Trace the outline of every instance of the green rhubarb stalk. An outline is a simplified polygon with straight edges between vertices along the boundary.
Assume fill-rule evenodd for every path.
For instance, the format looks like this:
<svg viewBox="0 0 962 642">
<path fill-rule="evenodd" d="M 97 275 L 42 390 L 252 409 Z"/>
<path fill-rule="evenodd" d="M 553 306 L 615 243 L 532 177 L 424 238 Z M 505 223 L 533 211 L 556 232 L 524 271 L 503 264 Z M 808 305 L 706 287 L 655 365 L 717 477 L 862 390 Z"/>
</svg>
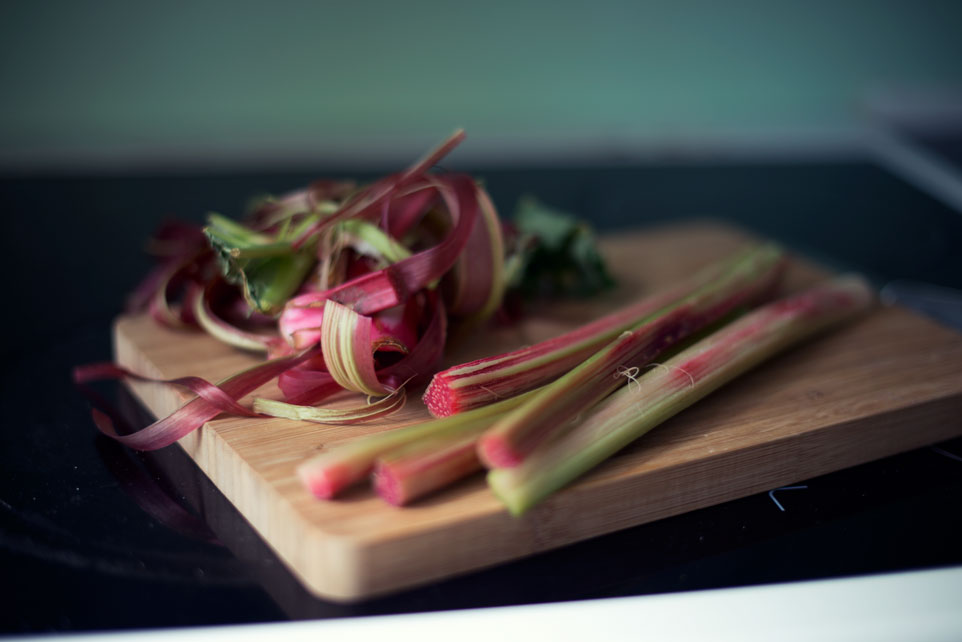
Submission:
<svg viewBox="0 0 962 642">
<path fill-rule="evenodd" d="M 663 308 L 599 350 L 562 376 L 541 389 L 539 394 L 501 419 L 483 435 L 478 444 L 480 459 L 490 468 L 516 466 L 540 444 L 562 429 L 567 420 L 593 405 L 612 392 L 623 382 L 622 372 L 645 365 L 666 349 L 744 305 L 753 303 L 774 289 L 781 274 L 784 261 L 783 252 L 775 245 L 765 244 L 754 247 L 743 253 L 725 269 L 686 297 Z"/>
<path fill-rule="evenodd" d="M 624 373 L 622 388 L 595 407 L 584 421 L 532 453 L 519 467 L 491 470 L 488 475 L 488 485 L 513 514 L 520 515 L 546 497 L 568 484 L 659 424 L 736 377 L 783 350 L 830 326 L 851 318 L 869 307 L 874 297 L 869 287 L 860 277 L 848 276 L 839 278 L 802 293 L 759 308 L 642 374 L 633 371 Z"/>
<path fill-rule="evenodd" d="M 472 411 L 442 419 L 435 419 L 362 437 L 343 445 L 317 455 L 298 466 L 298 474 L 306 487 L 318 498 L 330 499 L 349 486 L 364 479 L 373 471 L 376 460 L 386 453 L 414 442 L 448 434 L 457 434 L 481 424 L 486 427 L 495 419 L 523 402 L 528 395 L 522 395 Z"/>
</svg>

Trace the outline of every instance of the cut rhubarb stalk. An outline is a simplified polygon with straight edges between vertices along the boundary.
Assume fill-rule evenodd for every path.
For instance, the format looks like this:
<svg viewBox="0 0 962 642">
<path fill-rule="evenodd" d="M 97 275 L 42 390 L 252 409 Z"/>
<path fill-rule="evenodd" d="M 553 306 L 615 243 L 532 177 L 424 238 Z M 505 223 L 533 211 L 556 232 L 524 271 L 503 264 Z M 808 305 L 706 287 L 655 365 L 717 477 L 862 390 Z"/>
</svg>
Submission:
<svg viewBox="0 0 962 642">
<path fill-rule="evenodd" d="M 679 288 L 653 296 L 566 334 L 511 352 L 459 365 L 435 374 L 424 394 L 423 400 L 431 414 L 437 417 L 445 417 L 483 406 L 540 386 L 551 381 L 581 362 L 624 331 L 678 298 L 682 292 Z"/>
<path fill-rule="evenodd" d="M 729 381 L 781 351 L 821 330 L 852 317 L 868 308 L 873 300 L 871 290 L 861 278 L 850 276 L 840 278 L 802 293 L 760 308 L 684 350 L 664 363 L 652 367 L 639 376 L 634 373 L 622 388 L 599 404 L 577 425 L 529 455 L 519 467 L 491 470 L 488 475 L 489 486 L 514 515 L 521 514 L 550 494 L 574 480 L 659 424 Z"/>
<path fill-rule="evenodd" d="M 384 454 L 419 440 L 452 434 L 460 434 L 476 425 L 489 426 L 492 421 L 522 403 L 528 396 L 523 395 L 452 417 L 415 424 L 366 436 L 317 455 L 299 466 L 298 473 L 305 486 L 318 498 L 329 499 L 347 487 L 366 478 L 374 469 L 375 461 Z"/>
<path fill-rule="evenodd" d="M 562 429 L 570 419 L 596 403 L 625 382 L 622 373 L 644 366 L 663 351 L 743 305 L 754 303 L 773 290 L 783 270 L 784 257 L 780 248 L 767 244 L 752 248 L 741 254 L 718 275 L 686 297 L 659 310 L 548 385 L 530 400 L 498 421 L 479 441 L 479 457 L 490 468 L 516 466 L 538 445 Z"/>
<path fill-rule="evenodd" d="M 475 408 L 539 387 L 557 378 L 583 361 L 616 338 L 619 334 L 644 322 L 661 309 L 690 295 L 700 288 L 716 280 L 740 260 L 740 256 L 722 261 L 709 266 L 684 282 L 650 296 L 598 320 L 554 338 L 510 352 L 458 365 L 435 374 L 422 399 L 435 417 L 444 417 Z"/>
<path fill-rule="evenodd" d="M 463 426 L 459 434 L 439 436 L 417 441 L 404 448 L 390 452 L 378 459 L 374 471 L 374 489 L 389 504 L 401 506 L 483 469 L 476 451 L 477 438 L 492 424 L 494 418 L 481 422 L 474 422 L 469 426 Z"/>
<path fill-rule="evenodd" d="M 477 455 L 477 440 L 495 421 L 533 395 L 536 391 L 529 392 L 497 403 L 442 419 L 434 420 L 423 425 L 435 427 L 430 435 L 420 437 L 402 446 L 392 448 L 376 459 L 374 473 L 374 489 L 384 500 L 399 507 L 482 469 L 482 465 Z"/>
</svg>

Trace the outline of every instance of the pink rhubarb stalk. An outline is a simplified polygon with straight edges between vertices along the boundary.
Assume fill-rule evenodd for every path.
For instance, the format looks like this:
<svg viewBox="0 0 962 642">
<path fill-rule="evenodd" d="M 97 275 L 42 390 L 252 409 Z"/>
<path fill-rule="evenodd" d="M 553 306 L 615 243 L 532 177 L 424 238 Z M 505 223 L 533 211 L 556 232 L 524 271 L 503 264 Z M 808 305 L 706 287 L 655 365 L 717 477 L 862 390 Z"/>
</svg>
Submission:
<svg viewBox="0 0 962 642">
<path fill-rule="evenodd" d="M 375 490 L 386 502 L 400 507 L 482 469 L 482 465 L 477 455 L 477 440 L 496 420 L 528 399 L 535 391 L 529 392 L 480 408 L 429 422 L 424 426 L 432 426 L 430 434 L 413 440 L 407 444 L 388 450 L 377 458 L 373 474 Z"/>
<path fill-rule="evenodd" d="M 374 471 L 374 487 L 377 494 L 390 504 L 397 506 L 406 505 L 421 497 L 483 469 L 482 465 L 476 454 L 476 442 L 481 433 L 490 425 L 488 421 L 463 434 L 430 438 L 414 442 L 408 447 L 390 452 L 378 459 Z"/>
<path fill-rule="evenodd" d="M 547 384 L 579 364 L 616 338 L 619 334 L 636 326 L 667 306 L 681 300 L 728 270 L 734 261 L 730 258 L 707 267 L 685 281 L 670 288 L 656 293 L 593 322 L 554 338 L 513 351 L 454 366 L 435 374 L 424 394 L 423 400 L 431 414 L 437 417 L 444 417 L 488 404 Z"/>
<path fill-rule="evenodd" d="M 607 396 L 623 382 L 622 372 L 645 365 L 666 349 L 744 305 L 753 303 L 773 290 L 783 270 L 784 254 L 774 245 L 759 245 L 740 254 L 718 275 L 689 295 L 651 315 L 553 382 L 542 388 L 538 395 L 497 422 L 479 441 L 479 457 L 489 467 L 508 467 L 517 465 L 539 444 L 558 432 L 567 421 Z"/>
<path fill-rule="evenodd" d="M 552 493 L 568 484 L 659 424 L 731 380 L 787 348 L 830 326 L 851 318 L 869 307 L 873 299 L 871 290 L 861 277 L 842 277 L 804 292 L 759 308 L 644 373 L 630 372 L 622 377 L 623 387 L 595 407 L 584 419 L 564 434 L 530 454 L 519 467 L 491 470 L 488 476 L 489 486 L 514 515 L 521 514 Z"/>
</svg>

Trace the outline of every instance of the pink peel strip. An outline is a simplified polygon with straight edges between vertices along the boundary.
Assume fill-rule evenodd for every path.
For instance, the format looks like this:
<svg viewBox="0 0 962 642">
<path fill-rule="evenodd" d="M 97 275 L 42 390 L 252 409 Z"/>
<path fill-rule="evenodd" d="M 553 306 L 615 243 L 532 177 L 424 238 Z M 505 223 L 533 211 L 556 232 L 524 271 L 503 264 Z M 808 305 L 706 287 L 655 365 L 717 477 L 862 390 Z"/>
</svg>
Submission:
<svg viewBox="0 0 962 642">
<path fill-rule="evenodd" d="M 132 448 L 139 450 L 153 450 L 167 446 L 193 431 L 223 412 L 222 408 L 198 396 L 170 415 L 134 433 L 123 435 L 117 433 L 112 421 L 107 415 L 95 409 L 92 413 L 98 428 L 101 432 Z M 270 361 L 233 376 L 222 383 L 220 387 L 225 394 L 235 401 L 255 390 L 262 385 L 279 376 L 283 372 L 314 356 L 315 352 L 308 352 L 301 355 Z"/>
<path fill-rule="evenodd" d="M 74 382 L 82 384 L 105 379 L 121 379 L 128 378 L 143 382 L 183 386 L 224 412 L 247 416 L 257 416 L 252 411 L 242 406 L 221 388 L 200 377 L 194 376 L 188 376 L 169 379 L 160 379 L 143 376 L 109 362 L 104 362 L 75 367 L 73 374 Z"/>
<path fill-rule="evenodd" d="M 413 293 L 423 289 L 446 273 L 458 259 L 470 239 L 479 215 L 479 208 L 473 180 L 463 174 L 438 177 L 424 177 L 425 184 L 433 187 L 443 198 L 454 224 L 448 235 L 438 244 L 380 270 L 362 275 L 326 291 L 294 298 L 290 305 L 297 306 L 315 305 L 328 298 L 350 307 L 360 314 L 372 314 L 400 304 Z"/>
<path fill-rule="evenodd" d="M 371 211 L 377 212 L 384 201 L 399 189 L 418 179 L 463 140 L 465 136 L 464 132 L 459 130 L 420 160 L 401 173 L 389 176 L 373 184 L 341 207 L 337 212 L 307 229 L 292 245 L 296 249 L 300 247 L 312 236 L 324 227 L 336 221 L 356 216 L 362 216 Z"/>
<path fill-rule="evenodd" d="M 434 371 L 442 356 L 446 336 L 447 320 L 443 305 L 436 293 L 430 292 L 428 298 L 429 324 L 419 340 L 402 359 L 395 363 L 379 370 L 377 374 L 380 381 L 395 386 L 408 380 L 412 385 L 427 377 Z M 293 368 L 281 374 L 278 379 L 278 384 L 289 403 L 304 405 L 314 404 L 335 393 L 341 389 L 321 364 L 305 364 L 304 366 Z"/>
<path fill-rule="evenodd" d="M 269 349 L 281 338 L 276 335 L 272 336 L 248 332 L 233 325 L 215 311 L 213 300 L 217 289 L 228 285 L 223 279 L 217 278 L 210 282 L 201 293 L 194 295 L 200 297 L 200 303 L 203 313 L 209 322 L 217 326 L 224 332 L 249 341 L 261 344 Z"/>
</svg>

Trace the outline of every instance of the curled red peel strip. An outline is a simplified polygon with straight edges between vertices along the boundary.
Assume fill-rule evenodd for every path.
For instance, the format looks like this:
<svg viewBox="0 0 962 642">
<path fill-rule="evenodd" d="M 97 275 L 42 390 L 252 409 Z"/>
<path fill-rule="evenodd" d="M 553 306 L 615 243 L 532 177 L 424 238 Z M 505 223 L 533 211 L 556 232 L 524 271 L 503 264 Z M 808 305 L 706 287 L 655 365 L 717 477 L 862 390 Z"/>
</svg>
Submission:
<svg viewBox="0 0 962 642">
<path fill-rule="evenodd" d="M 104 413 L 96 409 L 92 411 L 94 422 L 102 433 L 132 448 L 139 450 L 155 450 L 171 444 L 200 427 L 223 412 L 222 408 L 199 396 L 195 398 L 170 415 L 134 433 L 121 435 L 117 433 L 112 420 Z M 292 357 L 287 357 L 266 362 L 237 374 L 223 381 L 219 387 L 234 402 L 275 378 L 285 371 L 314 356 L 317 352 L 311 351 Z"/>
<path fill-rule="evenodd" d="M 171 293 L 187 283 L 194 277 L 200 263 L 209 251 L 204 250 L 188 255 L 164 264 L 156 274 L 151 274 L 142 286 L 144 290 L 138 296 L 147 296 L 146 305 L 151 316 L 159 325 L 175 329 L 187 327 L 188 323 L 182 315 L 175 314 L 170 305 L 170 297 Z M 146 293 L 149 287 L 153 288 L 152 292 Z M 134 311 L 131 307 L 127 311 Z"/>
<path fill-rule="evenodd" d="M 442 301 L 434 292 L 429 292 L 427 306 L 430 320 L 420 339 L 403 358 L 391 365 L 382 368 L 377 371 L 378 379 L 387 386 L 394 387 L 404 382 L 414 385 L 429 378 L 442 358 L 447 330 L 447 318 Z M 342 390 L 326 370 L 321 357 L 317 356 L 302 365 L 283 372 L 278 378 L 278 384 L 289 403 L 300 405 L 315 404 Z"/>
<path fill-rule="evenodd" d="M 254 412 L 240 404 L 220 387 L 200 377 L 194 376 L 188 376 L 169 379 L 157 379 L 138 374 L 109 362 L 103 362 L 76 367 L 73 372 L 74 382 L 80 384 L 109 379 L 122 379 L 126 378 L 144 382 L 182 386 L 210 403 L 224 412 L 245 416 L 257 416 Z"/>
<path fill-rule="evenodd" d="M 402 173 L 392 175 L 376 182 L 343 205 L 337 212 L 307 229 L 292 245 L 297 250 L 311 237 L 325 227 L 337 221 L 352 217 L 368 215 L 372 211 L 378 215 L 385 199 L 389 199 L 396 189 L 406 186 L 420 178 L 440 160 L 459 144 L 465 137 L 463 130 L 459 130 Z"/>
<path fill-rule="evenodd" d="M 149 252 L 162 259 L 133 290 L 127 298 L 125 309 L 129 314 L 147 309 L 156 293 L 163 285 L 164 289 L 171 278 L 171 268 L 193 264 L 207 247 L 206 239 L 200 226 L 190 223 L 173 220 L 164 222 L 148 242 Z"/>
<path fill-rule="evenodd" d="M 277 335 L 266 335 L 244 330 L 228 321 L 225 316 L 218 311 L 217 307 L 223 307 L 223 299 L 225 294 L 240 297 L 239 293 L 220 277 L 216 277 L 207 284 L 199 294 L 195 294 L 192 308 L 202 328 L 222 341 L 241 349 L 271 351 L 282 339 Z"/>
<path fill-rule="evenodd" d="M 403 303 L 412 294 L 425 288 L 448 272 L 458 259 L 471 238 L 480 215 L 479 203 L 474 181 L 467 175 L 425 176 L 422 184 L 433 189 L 444 201 L 453 223 L 451 230 L 445 238 L 436 245 L 379 270 L 357 277 L 326 291 L 302 295 L 291 300 L 288 307 L 312 307 L 330 299 L 349 307 L 360 314 L 372 314 Z M 485 232 L 483 225 L 477 233 Z"/>
</svg>

